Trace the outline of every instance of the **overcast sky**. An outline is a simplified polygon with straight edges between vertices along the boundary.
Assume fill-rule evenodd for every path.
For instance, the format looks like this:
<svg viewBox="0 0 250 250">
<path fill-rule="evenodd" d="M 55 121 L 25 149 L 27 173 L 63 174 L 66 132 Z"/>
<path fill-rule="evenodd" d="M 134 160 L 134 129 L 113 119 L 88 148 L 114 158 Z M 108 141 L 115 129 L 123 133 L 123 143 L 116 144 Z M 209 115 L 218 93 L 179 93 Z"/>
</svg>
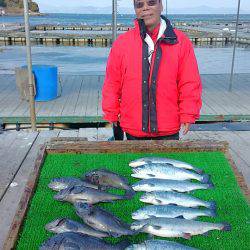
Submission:
<svg viewBox="0 0 250 250">
<path fill-rule="evenodd" d="M 39 4 L 41 12 L 51 12 L 60 6 L 61 12 L 68 12 L 67 8 L 73 9 L 79 7 L 87 6 L 106 7 L 112 5 L 112 0 L 97 0 L 93 1 L 79 0 L 34 0 Z M 237 4 L 238 4 L 238 0 L 181 0 L 168 0 L 169 9 L 187 8 L 191 8 L 201 6 L 208 6 L 214 8 L 236 8 Z M 120 7 L 132 8 L 133 0 L 118 0 Z M 250 10 L 250 0 L 241 0 L 241 10 Z M 163 0 L 164 4 L 165 6 L 165 0 Z"/>
</svg>

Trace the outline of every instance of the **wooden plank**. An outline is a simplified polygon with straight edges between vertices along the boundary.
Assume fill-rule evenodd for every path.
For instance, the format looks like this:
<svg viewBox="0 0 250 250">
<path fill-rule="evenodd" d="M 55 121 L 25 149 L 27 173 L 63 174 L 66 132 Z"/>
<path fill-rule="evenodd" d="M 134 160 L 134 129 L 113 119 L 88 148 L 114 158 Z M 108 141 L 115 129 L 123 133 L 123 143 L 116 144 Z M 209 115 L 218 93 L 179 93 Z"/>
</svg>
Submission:
<svg viewBox="0 0 250 250">
<path fill-rule="evenodd" d="M 45 142 L 49 141 L 49 139 L 58 135 L 59 131 L 41 131 L 37 137 L 30 151 L 25 158 L 19 170 L 16 174 L 12 182 L 14 185 L 10 186 L 6 192 L 0 203 L 0 249 L 2 249 L 4 240 L 7 236 L 10 227 L 14 216 L 21 198 L 20 194 L 24 193 L 26 183 L 31 172 L 33 170 L 37 154 L 39 149 Z"/>
<path fill-rule="evenodd" d="M 59 133 L 58 137 L 78 137 L 79 133 L 79 131 L 77 130 L 60 130 Z"/>
<path fill-rule="evenodd" d="M 72 83 L 73 88 L 72 88 L 70 93 L 68 93 L 69 95 L 69 99 L 68 97 L 67 103 L 65 103 L 63 110 L 61 113 L 62 116 L 70 116 L 74 115 L 74 113 L 77 101 L 79 97 L 80 92 L 82 84 L 82 77 L 80 76 L 75 76 Z"/>
<path fill-rule="evenodd" d="M 107 140 L 113 136 L 113 131 L 111 127 L 107 128 L 98 128 L 97 131 L 97 141 L 109 141 Z"/>
<path fill-rule="evenodd" d="M 88 141 L 97 141 L 97 129 L 95 128 L 80 128 L 79 131 L 79 137 L 82 138 L 87 138 Z"/>
<path fill-rule="evenodd" d="M 85 116 L 97 116 L 98 110 L 98 92 L 99 88 L 98 79 L 96 76 L 94 76 L 90 78 L 89 87 L 89 93 L 87 101 L 87 107 L 86 111 Z"/>
<path fill-rule="evenodd" d="M 33 132 L 35 133 L 21 132 L 10 132 L 15 134 L 15 138 L 12 143 L 12 144 L 7 147 L 2 149 L 1 155 L 2 155 L 1 159 L 0 168 L 1 175 L 0 180 L 0 201 L 15 176 L 32 145 L 38 134 L 39 133 Z"/>
</svg>

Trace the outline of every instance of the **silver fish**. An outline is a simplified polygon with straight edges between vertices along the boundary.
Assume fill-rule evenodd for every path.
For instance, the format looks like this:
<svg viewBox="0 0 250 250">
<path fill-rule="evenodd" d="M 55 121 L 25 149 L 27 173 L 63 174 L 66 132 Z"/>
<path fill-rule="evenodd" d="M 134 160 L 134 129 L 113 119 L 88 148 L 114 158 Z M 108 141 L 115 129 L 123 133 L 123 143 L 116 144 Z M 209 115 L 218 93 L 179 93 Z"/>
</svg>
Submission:
<svg viewBox="0 0 250 250">
<path fill-rule="evenodd" d="M 54 199 L 61 201 L 67 201 L 73 203 L 80 201 L 86 203 L 93 204 L 101 202 L 108 202 L 116 200 L 121 200 L 126 199 L 122 196 L 121 196 L 109 193 L 94 189 L 81 186 L 71 186 L 59 192 L 59 193 L 54 196 Z"/>
<path fill-rule="evenodd" d="M 61 219 L 57 219 L 49 223 L 45 226 L 46 230 L 47 230 L 51 232 L 59 234 L 60 233 L 71 232 L 80 233 L 92 236 L 99 238 L 107 237 L 109 236 L 108 234 L 104 232 L 98 231 L 85 224 L 82 224 L 78 222 L 65 218 L 59 218 Z"/>
<path fill-rule="evenodd" d="M 71 250 L 75 249 L 80 250 L 88 249 L 89 250 L 123 250 L 128 246 L 128 242 L 122 242 L 115 245 L 113 245 L 109 244 L 101 239 L 90 236 L 77 233 L 70 232 L 66 232 L 66 233 L 57 234 L 46 241 L 41 245 L 39 249 L 42 250 Z"/>
<path fill-rule="evenodd" d="M 157 191 L 170 191 L 185 192 L 189 192 L 194 190 L 205 189 L 209 189 L 214 187 L 213 184 L 206 184 L 194 183 L 187 181 L 166 180 L 161 179 L 146 179 L 138 182 L 132 185 L 132 188 L 136 191 L 144 191 L 148 192 Z"/>
<path fill-rule="evenodd" d="M 80 179 L 72 177 L 62 177 L 60 178 L 56 178 L 52 179 L 50 183 L 49 182 L 48 187 L 54 190 L 55 191 L 60 191 L 69 187 L 70 186 L 83 186 L 92 188 L 97 189 L 99 188 L 95 185 L 86 181 L 84 181 Z"/>
<path fill-rule="evenodd" d="M 185 169 L 176 168 L 171 165 L 167 164 L 159 164 L 155 163 L 151 164 L 152 163 L 140 166 L 133 169 L 133 174 L 130 175 L 133 177 L 142 179 L 146 179 L 155 178 L 159 179 L 180 180 L 197 180 L 203 183 L 208 183 L 210 178 L 210 176 L 205 174 L 201 175 Z"/>
<path fill-rule="evenodd" d="M 214 210 L 216 210 L 216 203 L 213 201 L 204 201 L 193 196 L 186 194 L 174 192 L 151 192 L 143 194 L 140 198 L 140 202 L 141 201 L 145 203 L 149 203 L 155 205 L 172 205 L 170 204 L 177 205 L 187 207 L 205 207 Z"/>
<path fill-rule="evenodd" d="M 143 207 L 132 214 L 132 218 L 136 220 L 140 220 L 157 217 L 174 218 L 182 218 L 190 220 L 195 219 L 200 216 L 216 217 L 216 212 L 212 210 L 206 209 L 201 209 L 184 207 L 171 205 L 150 205 L 152 206 L 147 206 Z"/>
<path fill-rule="evenodd" d="M 74 205 L 78 216 L 83 219 L 84 222 L 93 228 L 100 231 L 107 232 L 110 236 L 115 237 L 119 237 L 123 235 L 133 235 L 136 233 L 132 230 L 131 230 L 127 224 L 123 222 L 112 214 L 103 209 L 99 207 L 86 204 L 79 202 L 78 202 L 74 204 Z"/>
<path fill-rule="evenodd" d="M 140 244 L 134 244 L 126 248 L 125 250 L 196 250 L 198 249 L 194 248 L 177 243 L 172 241 L 162 240 L 147 240 Z"/>
<path fill-rule="evenodd" d="M 159 157 L 144 157 L 130 162 L 129 165 L 131 167 L 136 167 L 147 164 L 154 163 L 166 164 L 170 164 L 177 168 L 181 168 L 185 169 L 192 170 L 198 173 L 202 173 L 204 171 L 200 169 L 195 167 L 188 163 L 172 159 Z"/>
<path fill-rule="evenodd" d="M 186 239 L 190 239 L 194 235 L 200 235 L 202 234 L 206 236 L 209 231 L 213 230 L 230 231 L 232 227 L 227 223 L 211 223 L 198 221 L 190 220 L 175 218 L 176 219 L 170 218 L 150 218 L 152 219 L 140 220 L 135 222 L 131 224 L 131 229 L 138 230 L 142 232 L 150 233 L 150 234 L 162 237 L 181 237 Z"/>
</svg>

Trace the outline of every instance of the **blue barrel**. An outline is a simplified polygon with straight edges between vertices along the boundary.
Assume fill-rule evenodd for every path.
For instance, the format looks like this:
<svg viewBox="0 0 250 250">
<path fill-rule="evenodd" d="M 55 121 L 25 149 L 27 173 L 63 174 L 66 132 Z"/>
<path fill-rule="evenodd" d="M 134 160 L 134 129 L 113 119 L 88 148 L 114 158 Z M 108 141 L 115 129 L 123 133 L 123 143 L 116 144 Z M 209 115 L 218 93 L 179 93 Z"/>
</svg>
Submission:
<svg viewBox="0 0 250 250">
<path fill-rule="evenodd" d="M 36 89 L 36 93 L 35 100 L 38 101 L 48 101 L 57 98 L 58 88 L 58 70 L 56 66 L 46 65 L 34 65 L 33 64 L 32 69 L 35 79 Z"/>
</svg>

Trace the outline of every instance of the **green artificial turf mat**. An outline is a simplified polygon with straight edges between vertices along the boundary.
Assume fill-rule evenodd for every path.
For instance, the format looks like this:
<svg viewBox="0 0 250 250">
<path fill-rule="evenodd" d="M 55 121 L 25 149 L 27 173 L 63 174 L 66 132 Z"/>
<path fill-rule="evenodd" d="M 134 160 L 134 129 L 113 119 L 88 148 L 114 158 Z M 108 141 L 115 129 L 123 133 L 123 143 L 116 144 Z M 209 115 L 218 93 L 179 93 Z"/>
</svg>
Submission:
<svg viewBox="0 0 250 250">
<path fill-rule="evenodd" d="M 217 210 L 218 216 L 215 218 L 204 217 L 199 220 L 211 222 L 229 222 L 233 229 L 229 232 L 211 231 L 209 236 L 193 236 L 191 240 L 179 239 L 168 239 L 201 249 L 224 249 L 222 250 L 231 249 L 249 249 L 250 243 L 250 208 L 238 185 L 232 170 L 228 162 L 223 153 L 219 152 L 189 152 L 185 153 L 165 153 L 143 154 L 51 154 L 47 155 L 46 159 L 41 171 L 37 188 L 31 202 L 17 245 L 17 250 L 38 249 L 42 242 L 54 235 L 45 230 L 44 226 L 53 220 L 62 217 L 66 217 L 81 222 L 81 220 L 76 214 L 72 205 L 68 203 L 62 203 L 53 199 L 54 192 L 47 187 L 52 178 L 66 176 L 81 177 L 83 173 L 95 168 L 100 168 L 105 167 L 127 178 L 131 184 L 138 180 L 131 177 L 131 170 L 128 164 L 131 160 L 150 155 L 167 157 L 185 161 L 203 169 L 212 176 L 212 181 L 215 186 L 215 189 L 197 191 L 192 194 L 205 200 L 215 200 L 218 208 Z M 136 210 L 145 205 L 145 204 L 139 201 L 141 193 L 137 193 L 135 197 L 131 200 L 118 201 L 113 203 L 102 204 L 101 206 L 112 212 L 127 223 L 132 223 L 131 213 Z M 147 234 L 140 234 L 136 236 L 122 237 L 118 239 L 109 238 L 107 241 L 115 243 L 123 239 L 128 239 L 132 242 L 141 242 L 147 238 Z M 117 193 L 124 193 L 122 191 Z"/>
</svg>

